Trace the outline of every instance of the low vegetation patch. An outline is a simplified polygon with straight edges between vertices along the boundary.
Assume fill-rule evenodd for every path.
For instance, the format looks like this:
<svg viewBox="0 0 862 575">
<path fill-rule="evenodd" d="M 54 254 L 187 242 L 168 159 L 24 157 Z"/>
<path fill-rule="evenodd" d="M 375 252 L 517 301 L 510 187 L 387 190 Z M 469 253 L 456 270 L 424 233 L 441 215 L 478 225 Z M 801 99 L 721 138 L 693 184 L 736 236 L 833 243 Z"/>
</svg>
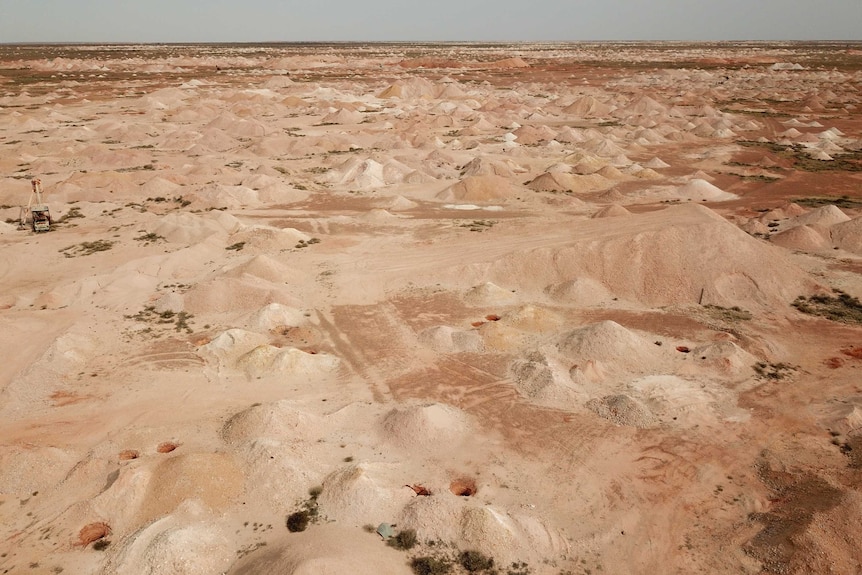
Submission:
<svg viewBox="0 0 862 575">
<path fill-rule="evenodd" d="M 415 547 L 418 542 L 416 531 L 412 529 L 406 529 L 401 531 L 396 535 L 387 540 L 387 545 L 400 550 L 409 550 Z"/>
<path fill-rule="evenodd" d="M 487 556 L 478 551 L 472 550 L 461 551 L 459 558 L 459 563 L 468 572 L 472 573 L 488 571 L 492 570 L 494 566 L 494 562 L 493 558 Z"/>
<path fill-rule="evenodd" d="M 472 232 L 482 232 L 491 229 L 496 223 L 495 221 L 487 220 L 474 220 L 473 222 L 460 224 L 460 226 L 468 229 Z"/>
<path fill-rule="evenodd" d="M 410 564 L 411 568 L 416 575 L 444 575 L 450 572 L 452 568 L 452 562 L 445 557 L 429 556 L 414 557 Z"/>
<path fill-rule="evenodd" d="M 193 316 L 184 311 L 176 312 L 171 310 L 167 310 L 160 312 L 153 306 L 147 306 L 136 314 L 123 316 L 127 319 L 164 326 L 173 325 L 175 331 L 179 332 L 184 331 L 190 334 L 192 330 L 189 323 Z"/>
<path fill-rule="evenodd" d="M 752 319 L 752 314 L 738 306 L 734 306 L 729 308 L 715 305 L 708 304 L 703 306 L 704 310 L 711 316 L 716 319 L 730 322 L 747 321 Z"/>
<path fill-rule="evenodd" d="M 317 500 L 323 489 L 320 486 L 309 489 L 309 498 L 301 503 L 301 508 L 288 516 L 286 520 L 286 527 L 291 532 L 302 532 L 311 524 L 316 523 L 319 518 L 318 504 Z"/>
<path fill-rule="evenodd" d="M 757 362 L 753 367 L 757 378 L 777 381 L 785 379 L 789 377 L 799 369 L 791 364 L 781 363 L 777 363 Z"/>
<path fill-rule="evenodd" d="M 161 241 L 166 240 L 163 236 L 150 232 L 134 238 L 136 241 L 140 241 L 147 245 Z"/>
<path fill-rule="evenodd" d="M 797 297 L 791 305 L 801 312 L 806 314 L 824 317 L 835 322 L 862 324 L 862 303 L 859 299 L 840 290 L 834 290 L 837 295 L 833 296 L 827 295 L 816 295 L 808 297 L 802 296 Z"/>
<path fill-rule="evenodd" d="M 91 242 L 84 242 L 67 247 L 59 250 L 65 257 L 70 258 L 90 255 L 98 252 L 110 250 L 113 246 L 114 242 L 107 240 L 98 240 Z"/>
<path fill-rule="evenodd" d="M 794 202 L 800 205 L 813 208 L 821 207 L 827 205 L 834 205 L 840 208 L 850 209 L 854 209 L 862 207 L 862 201 L 850 198 L 850 196 L 844 195 L 840 197 L 809 197 L 796 199 Z"/>
<path fill-rule="evenodd" d="M 243 242 L 238 242 L 233 244 L 226 247 L 225 246 L 225 250 L 234 251 L 239 251 L 243 249 L 245 245 L 245 244 L 244 240 Z"/>
</svg>

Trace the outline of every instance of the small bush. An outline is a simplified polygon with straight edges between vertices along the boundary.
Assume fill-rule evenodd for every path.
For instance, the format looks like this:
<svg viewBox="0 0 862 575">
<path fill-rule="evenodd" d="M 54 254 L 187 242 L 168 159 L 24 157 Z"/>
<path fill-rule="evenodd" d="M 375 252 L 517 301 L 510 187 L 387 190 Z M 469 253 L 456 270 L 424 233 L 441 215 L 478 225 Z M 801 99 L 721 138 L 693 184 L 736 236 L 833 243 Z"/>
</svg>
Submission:
<svg viewBox="0 0 862 575">
<path fill-rule="evenodd" d="M 424 556 L 425 557 L 417 557 L 412 560 L 410 565 L 413 571 L 417 575 L 443 575 L 449 573 L 451 569 L 451 564 L 448 560 L 444 558 Z"/>
<path fill-rule="evenodd" d="M 487 556 L 478 551 L 470 550 L 462 552 L 459 556 L 459 563 L 465 570 L 472 573 L 489 570 L 493 568 L 494 562 L 493 558 Z"/>
<path fill-rule="evenodd" d="M 310 521 L 310 513 L 306 510 L 302 510 L 291 514 L 287 517 L 286 524 L 287 527 L 290 532 L 302 532 L 307 528 Z"/>
<path fill-rule="evenodd" d="M 416 531 L 412 529 L 406 529 L 401 531 L 395 536 L 391 538 L 387 541 L 387 544 L 392 547 L 401 550 L 409 550 L 416 546 L 418 542 Z"/>
</svg>

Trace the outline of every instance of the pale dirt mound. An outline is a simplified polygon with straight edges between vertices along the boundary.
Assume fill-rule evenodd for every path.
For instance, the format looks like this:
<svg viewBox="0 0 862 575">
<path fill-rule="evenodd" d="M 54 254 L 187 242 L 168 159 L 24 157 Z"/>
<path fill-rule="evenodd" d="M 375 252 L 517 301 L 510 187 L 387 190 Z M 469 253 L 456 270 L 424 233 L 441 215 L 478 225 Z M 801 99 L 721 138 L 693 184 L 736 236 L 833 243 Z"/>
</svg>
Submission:
<svg viewBox="0 0 862 575">
<path fill-rule="evenodd" d="M 433 326 L 422 331 L 418 334 L 418 338 L 421 343 L 439 353 L 452 353 L 475 352 L 482 351 L 483 346 L 481 337 L 476 331 L 466 331 L 460 330 L 447 326 Z"/>
<path fill-rule="evenodd" d="M 568 247 L 543 248 L 512 254 L 495 262 L 489 271 L 489 281 L 518 278 L 520 288 L 545 289 L 579 277 L 589 277 L 606 286 L 613 286 L 614 295 L 648 305 L 688 304 L 697 301 L 702 289 L 707 302 L 728 307 L 738 305 L 751 309 L 753 305 L 784 306 L 800 294 L 810 293 L 818 285 L 792 262 L 786 252 L 752 237 L 705 207 L 695 204 L 686 204 L 626 218 L 624 226 L 634 225 L 630 234 L 616 229 L 614 235 L 609 234 L 600 220 L 586 220 L 576 230 L 578 238 Z"/>
<path fill-rule="evenodd" d="M 513 305 L 519 301 L 518 296 L 511 291 L 503 288 L 491 282 L 486 283 L 476 286 L 467 291 L 464 298 L 467 303 L 471 305 L 478 306 Z"/>
<path fill-rule="evenodd" d="M 354 110 L 350 110 L 343 108 L 341 108 L 326 115 L 322 118 L 321 123 L 326 124 L 357 124 L 363 121 L 365 116 L 360 112 Z"/>
<path fill-rule="evenodd" d="M 748 379 L 752 374 L 752 366 L 759 360 L 749 353 L 730 341 L 721 341 L 703 345 L 693 348 L 686 358 L 688 360 L 679 371 L 680 375 L 687 374 L 695 375 L 716 374 L 726 377 Z"/>
<path fill-rule="evenodd" d="M 318 377 L 331 373 L 337 369 L 340 363 L 337 357 L 324 353 L 314 353 L 306 352 L 296 348 L 281 348 L 270 345 L 260 345 L 237 359 L 236 367 L 246 373 L 251 377 L 258 377 L 275 374 L 310 377 Z"/>
<path fill-rule="evenodd" d="M 398 407 L 388 412 L 383 418 L 381 424 L 381 433 L 385 441 L 407 450 L 428 453 L 439 453 L 453 449 L 470 438 L 472 429 L 469 419 L 463 411 L 448 405 L 437 403 Z"/>
<path fill-rule="evenodd" d="M 201 346 L 200 351 L 213 356 L 220 360 L 224 363 L 229 364 L 238 357 L 259 346 L 267 343 L 269 338 L 262 334 L 236 328 L 232 328 L 222 332 L 205 345 Z"/>
<path fill-rule="evenodd" d="M 849 221 L 850 217 L 848 216 L 835 205 L 830 204 L 812 210 L 805 214 L 794 217 L 787 225 L 817 225 L 827 227 Z"/>
<path fill-rule="evenodd" d="M 224 572 L 232 564 L 236 557 L 233 541 L 226 533 L 208 522 L 197 522 L 190 525 L 184 525 L 172 515 L 153 523 L 129 538 L 123 539 L 118 550 L 112 555 L 102 571 L 103 575 L 173 575 L 181 573 L 185 575 L 207 575 Z"/>
<path fill-rule="evenodd" d="M 770 237 L 771 242 L 787 249 L 802 251 L 820 251 L 832 248 L 831 244 L 826 237 L 811 226 L 805 225 L 799 225 L 774 235 Z"/>
<path fill-rule="evenodd" d="M 462 512 L 460 520 L 460 534 L 458 545 L 466 549 L 474 549 L 494 558 L 498 564 L 508 565 L 518 561 L 537 562 L 558 559 L 568 551 L 568 545 L 561 534 L 553 530 L 534 517 L 489 506 L 468 507 Z"/>
<path fill-rule="evenodd" d="M 692 423 L 703 420 L 714 420 L 714 405 L 715 399 L 700 381 L 694 381 L 670 375 L 649 375 L 632 382 L 628 386 L 632 395 L 646 404 L 659 417 L 677 417 L 680 421 Z"/>
<path fill-rule="evenodd" d="M 285 543 L 269 544 L 237 562 L 227 575 L 343 575 L 347 573 L 358 575 L 409 575 L 413 573 L 409 567 L 405 554 L 385 545 L 376 534 L 371 534 L 337 525 L 329 524 L 309 527 L 305 532 L 291 534 Z"/>
<path fill-rule="evenodd" d="M 658 422 L 648 407 L 641 402 L 625 394 L 606 396 L 600 399 L 596 398 L 590 400 L 584 405 L 589 409 L 601 417 L 610 421 L 617 425 L 641 428 L 647 428 L 655 426 Z"/>
<path fill-rule="evenodd" d="M 161 218 L 157 225 L 151 228 L 151 232 L 163 237 L 169 242 L 189 245 L 200 242 L 213 235 L 220 234 L 226 235 L 235 232 L 241 228 L 242 224 L 232 215 L 218 211 L 201 215 L 182 213 L 170 213 Z"/>
<path fill-rule="evenodd" d="M 258 508 L 269 509 L 291 509 L 299 502 L 308 497 L 308 486 L 315 485 L 326 469 L 318 462 L 312 459 L 306 446 L 298 437 L 288 437 L 284 441 L 262 438 L 240 444 L 234 452 L 243 462 L 243 468 L 246 480 L 247 497 L 252 498 L 251 504 Z"/>
<path fill-rule="evenodd" d="M 288 400 L 282 400 L 271 403 L 254 405 L 232 416 L 224 425 L 221 432 L 222 437 L 227 443 L 235 445 L 254 440 L 263 439 L 282 441 L 289 441 L 297 439 L 310 441 L 315 440 L 320 436 L 324 429 L 323 423 L 319 417 L 299 408 L 295 402 Z"/>
<path fill-rule="evenodd" d="M 412 99 L 418 99 L 422 98 L 431 99 L 435 98 L 440 89 L 439 87 L 424 78 L 415 77 L 405 80 L 398 80 L 377 95 L 378 98 L 384 99 L 389 98 Z"/>
<path fill-rule="evenodd" d="M 459 201 L 480 202 L 497 201 L 515 197 L 518 192 L 508 179 L 494 175 L 486 175 L 482 176 L 469 176 L 437 194 L 436 198 L 445 201 Z"/>
<path fill-rule="evenodd" d="M 633 212 L 631 212 L 621 205 L 617 203 L 613 203 L 597 211 L 592 217 L 595 218 L 601 218 L 622 217 L 631 216 Z"/>
<path fill-rule="evenodd" d="M 259 192 L 248 187 L 239 185 L 209 184 L 199 190 L 184 196 L 187 200 L 191 202 L 190 207 L 196 209 L 209 210 L 253 208 L 262 206 L 261 196 Z"/>
<path fill-rule="evenodd" d="M 600 363 L 611 371 L 623 371 L 631 373 L 643 373 L 657 369 L 665 359 L 661 349 L 651 341 L 646 339 L 615 322 L 608 320 L 573 330 L 560 337 L 556 347 L 560 353 L 576 364 L 584 364 L 590 360 Z"/>
<path fill-rule="evenodd" d="M 753 235 L 758 234 L 765 235 L 770 233 L 770 229 L 767 225 L 760 221 L 752 218 L 747 221 L 740 226 L 741 229 L 747 233 Z"/>
<path fill-rule="evenodd" d="M 562 109 L 563 113 L 575 115 L 582 118 L 600 117 L 604 117 L 610 114 L 613 109 L 613 107 L 600 101 L 593 96 L 584 96 Z"/>
<path fill-rule="evenodd" d="M 137 460 L 121 467 L 118 475 L 110 485 L 93 500 L 93 507 L 103 516 L 111 518 L 112 527 L 116 527 L 117 532 L 126 532 L 173 512 L 184 502 L 191 501 L 214 512 L 221 512 L 233 504 L 242 493 L 244 482 L 244 475 L 235 459 L 231 455 L 220 453 L 194 453 L 176 456 L 160 454 L 159 459 L 143 461 Z"/>
<path fill-rule="evenodd" d="M 381 199 L 376 202 L 375 206 L 392 211 L 404 211 L 416 208 L 419 204 L 409 199 L 399 195 L 392 198 Z"/>
<path fill-rule="evenodd" d="M 227 243 L 233 245 L 242 243 L 245 247 L 274 252 L 287 249 L 294 248 L 300 240 L 308 241 L 311 237 L 293 228 L 277 228 L 269 226 L 256 225 L 246 227 L 232 234 Z"/>
<path fill-rule="evenodd" d="M 522 396 L 557 408 L 575 404 L 583 393 L 574 386 L 567 367 L 545 354 L 538 352 L 528 354 L 525 358 L 516 360 L 510 365 L 509 372 L 510 376 L 515 382 L 515 387 Z"/>
<path fill-rule="evenodd" d="M 614 295 L 601 283 L 589 277 L 581 277 L 549 286 L 544 290 L 554 299 L 563 303 L 580 307 L 589 307 L 601 305 L 613 301 Z"/>
<path fill-rule="evenodd" d="M 265 306 L 249 315 L 246 321 L 246 325 L 253 330 L 268 331 L 288 327 L 298 327 L 307 323 L 308 320 L 304 313 L 298 309 L 274 303 Z"/>
<path fill-rule="evenodd" d="M 831 227 L 830 231 L 833 243 L 842 249 L 846 250 L 853 253 L 862 255 L 862 218 L 856 218 L 847 222 L 837 224 Z"/>
<path fill-rule="evenodd" d="M 325 478 L 322 485 L 323 490 L 318 498 L 320 513 L 329 519 L 344 524 L 355 526 L 370 524 L 376 525 L 382 522 L 390 521 L 415 495 L 411 490 L 404 488 L 403 471 L 400 466 L 392 466 L 380 463 L 362 463 L 349 465 L 332 473 Z"/>
<path fill-rule="evenodd" d="M 695 179 L 677 189 L 676 193 L 681 198 L 690 199 L 696 201 L 726 201 L 739 198 L 734 194 L 729 193 L 722 190 L 716 186 L 702 179 Z"/>
<path fill-rule="evenodd" d="M 306 273 L 287 266 L 268 255 L 261 254 L 252 256 L 240 263 L 226 268 L 221 268 L 225 277 L 238 278 L 242 278 L 245 276 L 251 276 L 265 280 L 274 283 L 294 283 L 297 279 L 302 280 L 306 279 Z M 256 239 L 260 240 L 260 236 Z"/>
<path fill-rule="evenodd" d="M 262 280 L 250 281 L 226 277 L 222 277 L 196 285 L 184 295 L 184 303 L 186 311 L 194 314 L 236 312 L 241 312 L 259 308 L 269 303 L 279 303 L 283 305 L 294 307 L 301 307 L 301 303 L 292 297 L 282 285 L 267 282 Z"/>
<path fill-rule="evenodd" d="M 55 447 L 15 446 L 4 445 L 0 447 L 0 494 L 7 495 L 18 495 L 25 497 L 36 491 L 42 491 L 55 486 L 61 482 L 78 461 L 77 457 L 72 453 Z"/>
</svg>

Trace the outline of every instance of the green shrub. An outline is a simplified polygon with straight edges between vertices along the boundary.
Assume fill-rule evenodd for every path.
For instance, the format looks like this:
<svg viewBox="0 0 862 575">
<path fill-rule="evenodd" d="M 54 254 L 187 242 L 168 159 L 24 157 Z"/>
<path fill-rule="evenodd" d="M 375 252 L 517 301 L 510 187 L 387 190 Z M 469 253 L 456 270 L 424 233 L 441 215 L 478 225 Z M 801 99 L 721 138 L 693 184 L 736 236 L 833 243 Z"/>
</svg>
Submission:
<svg viewBox="0 0 862 575">
<path fill-rule="evenodd" d="M 404 550 L 411 550 L 418 542 L 416 531 L 412 529 L 406 529 L 401 531 L 395 536 L 386 541 L 388 545 L 397 549 Z"/>
</svg>

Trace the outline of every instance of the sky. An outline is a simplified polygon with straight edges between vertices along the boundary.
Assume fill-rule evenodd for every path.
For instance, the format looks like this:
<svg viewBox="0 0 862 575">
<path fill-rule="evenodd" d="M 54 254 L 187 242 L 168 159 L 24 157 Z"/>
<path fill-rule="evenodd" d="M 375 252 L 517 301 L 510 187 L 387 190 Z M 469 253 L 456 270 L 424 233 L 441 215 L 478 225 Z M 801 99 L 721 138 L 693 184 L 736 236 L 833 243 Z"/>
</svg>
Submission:
<svg viewBox="0 0 862 575">
<path fill-rule="evenodd" d="M 240 0 L 0 0 L 0 43 L 47 42 L 267 42 L 330 41 L 568 41 L 615 40 L 862 40 L 862 0 L 426 0 L 418 3 L 407 0 Z"/>
</svg>

